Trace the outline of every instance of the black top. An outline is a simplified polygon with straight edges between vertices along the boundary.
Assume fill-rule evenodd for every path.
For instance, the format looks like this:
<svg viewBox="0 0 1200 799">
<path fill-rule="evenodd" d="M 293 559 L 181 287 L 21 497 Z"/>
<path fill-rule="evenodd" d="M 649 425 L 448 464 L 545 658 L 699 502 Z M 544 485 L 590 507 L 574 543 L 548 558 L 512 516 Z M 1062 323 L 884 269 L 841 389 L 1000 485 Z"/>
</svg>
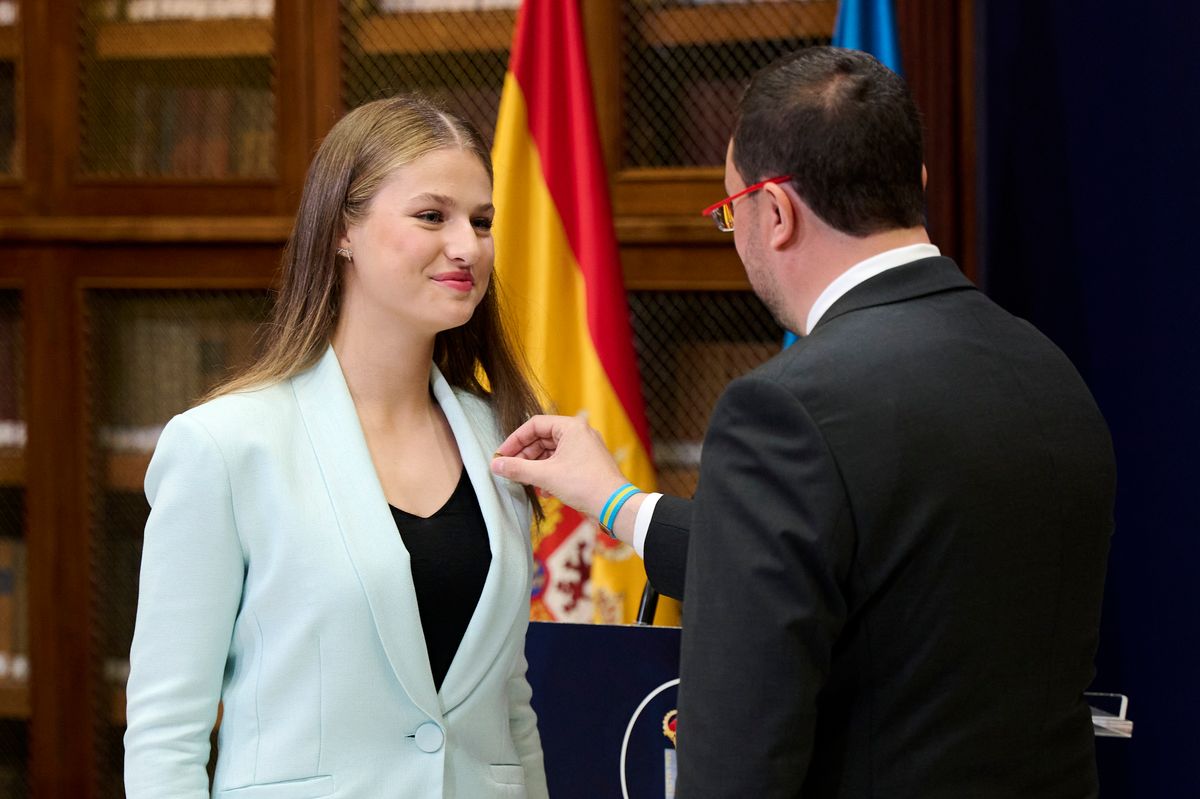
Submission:
<svg viewBox="0 0 1200 799">
<path fill-rule="evenodd" d="M 445 505 L 428 518 L 414 515 L 393 506 L 389 506 L 405 546 L 410 555 L 412 576 L 435 687 L 440 688 L 480 598 L 491 561 L 490 543 L 479 503 L 464 469 L 458 485 Z"/>
</svg>

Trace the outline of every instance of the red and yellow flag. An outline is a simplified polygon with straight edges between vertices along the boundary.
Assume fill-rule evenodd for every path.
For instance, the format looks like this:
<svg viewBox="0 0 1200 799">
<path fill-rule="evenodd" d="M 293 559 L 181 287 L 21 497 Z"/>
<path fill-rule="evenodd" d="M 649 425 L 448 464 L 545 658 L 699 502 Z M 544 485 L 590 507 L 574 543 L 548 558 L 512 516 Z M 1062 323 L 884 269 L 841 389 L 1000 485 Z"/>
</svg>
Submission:
<svg viewBox="0 0 1200 799">
<path fill-rule="evenodd" d="M 576 0 L 525 0 L 518 15 L 508 72 L 505 79 L 495 137 L 496 271 L 530 363 L 556 412 L 568 415 L 583 414 L 604 438 L 628 479 L 644 490 L 654 490 L 655 479 L 608 192 L 607 177 L 601 157 L 579 7 Z M 551 499 L 546 505 L 547 520 L 533 536 L 537 569 L 531 610 L 532 618 L 620 623 L 633 621 L 646 579 L 642 563 L 630 547 L 615 542 L 575 511 Z M 673 603 L 662 602 L 658 620 L 675 623 L 679 612 Z"/>
</svg>

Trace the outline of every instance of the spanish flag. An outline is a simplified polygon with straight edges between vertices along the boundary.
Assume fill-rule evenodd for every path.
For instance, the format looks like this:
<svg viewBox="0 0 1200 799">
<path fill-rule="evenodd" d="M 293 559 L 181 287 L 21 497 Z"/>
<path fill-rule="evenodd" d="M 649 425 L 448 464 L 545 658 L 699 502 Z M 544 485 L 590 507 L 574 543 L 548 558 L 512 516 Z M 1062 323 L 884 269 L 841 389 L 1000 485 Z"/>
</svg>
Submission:
<svg viewBox="0 0 1200 799">
<path fill-rule="evenodd" d="M 600 432 L 628 479 L 643 490 L 654 490 L 655 478 L 604 167 L 600 150 L 578 0 L 525 0 L 518 14 L 509 66 L 501 98 L 494 148 L 496 273 L 531 367 L 557 414 L 582 415 Z M 555 500 L 549 500 L 546 521 L 534 535 L 534 553 L 537 566 L 531 609 L 532 619 L 625 623 L 633 621 L 646 579 L 642 563 L 630 547 L 611 540 L 595 524 Z M 677 622 L 678 606 L 662 602 L 658 621 Z"/>
</svg>

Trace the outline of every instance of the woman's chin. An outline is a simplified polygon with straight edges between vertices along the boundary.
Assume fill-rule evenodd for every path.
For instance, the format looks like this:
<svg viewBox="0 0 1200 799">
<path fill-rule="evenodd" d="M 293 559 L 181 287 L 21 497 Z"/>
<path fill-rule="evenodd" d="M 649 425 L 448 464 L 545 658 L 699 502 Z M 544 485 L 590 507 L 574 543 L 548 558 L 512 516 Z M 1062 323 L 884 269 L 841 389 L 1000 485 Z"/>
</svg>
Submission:
<svg viewBox="0 0 1200 799">
<path fill-rule="evenodd" d="M 461 314 L 447 314 L 440 319 L 437 328 L 437 332 L 443 332 L 459 328 L 467 324 L 470 320 L 473 314 L 469 312 Z"/>
</svg>

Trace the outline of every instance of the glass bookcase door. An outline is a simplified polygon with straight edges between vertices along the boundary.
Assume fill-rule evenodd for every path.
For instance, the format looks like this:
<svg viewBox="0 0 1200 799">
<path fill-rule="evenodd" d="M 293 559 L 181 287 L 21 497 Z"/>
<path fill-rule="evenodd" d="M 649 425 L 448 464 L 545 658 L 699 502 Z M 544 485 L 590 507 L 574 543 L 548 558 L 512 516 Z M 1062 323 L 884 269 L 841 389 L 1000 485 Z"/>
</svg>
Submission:
<svg viewBox="0 0 1200 799">
<path fill-rule="evenodd" d="M 747 373 L 779 352 L 783 333 L 759 299 L 749 292 L 725 291 L 634 291 L 629 294 L 631 319 L 658 480 L 658 489 L 682 497 L 692 497 L 698 481 L 701 447 L 708 420 L 719 396 L 729 382 Z"/>
<path fill-rule="evenodd" d="M 721 173 L 741 94 L 751 75 L 777 57 L 805 46 L 830 43 L 837 7 L 837 0 L 620 0 L 619 32 L 620 137 L 614 192 L 615 213 L 636 218 L 681 216 L 711 236 L 711 222 L 700 217 L 699 208 L 722 195 Z M 631 316 L 660 489 L 681 496 L 691 496 L 697 486 L 702 441 L 712 411 L 725 385 L 779 353 L 783 331 L 751 291 L 630 291 Z M 727 255 L 714 248 L 707 251 L 705 267 L 734 258 L 730 240 L 712 242 L 729 248 Z M 689 288 L 686 276 L 672 280 L 681 289 Z"/>
<path fill-rule="evenodd" d="M 25 797 L 29 795 L 27 761 L 29 741 L 30 709 L 29 621 L 24 500 L 25 457 L 24 344 L 21 294 L 14 290 L 0 290 L 0 797 Z"/>
<path fill-rule="evenodd" d="M 93 500 L 92 523 L 94 590 L 96 671 L 102 681 L 103 715 L 98 721 L 97 750 L 102 797 L 122 797 L 123 734 L 125 719 L 125 685 L 136 610 L 143 530 L 150 510 L 143 492 L 143 479 L 159 434 L 168 419 L 194 405 L 207 391 L 254 358 L 258 345 L 258 329 L 268 310 L 268 295 L 261 291 L 157 291 L 93 290 L 87 296 L 87 321 L 90 373 L 88 381 L 92 403 Z"/>
<path fill-rule="evenodd" d="M 23 104 L 20 17 L 20 5 L 18 0 L 0 0 L 0 179 L 21 177 L 22 171 L 22 142 L 20 117 Z"/>
<path fill-rule="evenodd" d="M 81 4 L 80 119 L 81 142 L 80 169 L 83 177 L 110 179 L 251 180 L 273 179 L 277 176 L 275 19 L 273 0 L 162 2 L 155 0 L 86 0 Z"/>
<path fill-rule="evenodd" d="M 347 109 L 400 92 L 417 90 L 470 120 L 491 142 L 493 135 L 519 0 L 341 0 L 343 59 L 342 100 Z"/>
<path fill-rule="evenodd" d="M 830 43 L 836 13 L 837 1 L 813 0 L 780 3 L 775 0 L 747 0 L 720 2 L 709 0 L 624 0 L 622 4 L 622 61 L 623 115 L 622 168 L 722 167 L 741 92 L 752 74 L 779 56 L 805 46 Z"/>
</svg>

